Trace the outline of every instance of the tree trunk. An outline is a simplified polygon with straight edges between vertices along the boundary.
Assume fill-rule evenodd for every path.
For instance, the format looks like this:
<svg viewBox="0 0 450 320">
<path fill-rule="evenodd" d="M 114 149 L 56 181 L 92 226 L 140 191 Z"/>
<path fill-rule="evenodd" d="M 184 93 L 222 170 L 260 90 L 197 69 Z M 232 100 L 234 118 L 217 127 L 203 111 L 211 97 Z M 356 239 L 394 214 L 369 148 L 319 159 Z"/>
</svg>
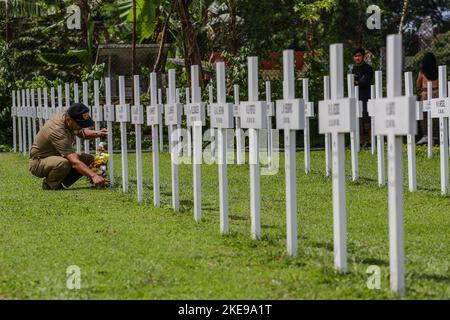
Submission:
<svg viewBox="0 0 450 320">
<path fill-rule="evenodd" d="M 192 23 L 190 19 L 188 6 L 187 1 L 183 0 L 175 0 L 177 9 L 182 27 L 183 37 L 186 49 L 185 54 L 185 66 L 188 77 L 189 83 L 191 78 L 190 73 L 190 69 L 191 65 L 199 65 L 199 76 L 200 86 L 203 86 L 203 73 L 200 54 L 197 40 L 197 36 L 194 30 Z"/>
</svg>

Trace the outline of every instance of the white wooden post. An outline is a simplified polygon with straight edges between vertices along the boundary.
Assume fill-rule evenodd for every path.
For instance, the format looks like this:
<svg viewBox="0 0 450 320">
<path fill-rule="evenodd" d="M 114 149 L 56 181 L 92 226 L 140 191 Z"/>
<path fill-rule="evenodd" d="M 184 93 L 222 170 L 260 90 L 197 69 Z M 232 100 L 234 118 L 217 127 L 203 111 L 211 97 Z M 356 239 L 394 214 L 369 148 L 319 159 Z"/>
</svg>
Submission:
<svg viewBox="0 0 450 320">
<path fill-rule="evenodd" d="M 272 165 L 273 141 L 272 124 L 272 117 L 276 116 L 275 115 L 274 104 L 272 101 L 271 86 L 270 80 L 265 82 L 266 95 L 267 117 L 267 147 L 268 165 L 271 169 Z"/>
<path fill-rule="evenodd" d="M 208 115 L 210 118 L 210 127 L 211 157 L 212 161 L 215 161 L 216 157 L 216 140 L 215 129 L 212 127 L 211 122 L 211 104 L 213 104 L 214 98 L 213 87 L 212 83 L 208 85 L 208 95 L 209 97 L 208 102 L 208 106 L 207 111 L 208 109 Z"/>
<path fill-rule="evenodd" d="M 128 183 L 129 185 L 128 176 L 128 156 L 127 152 L 128 148 L 127 143 L 127 124 L 130 120 L 130 105 L 126 104 L 125 87 L 125 76 L 119 76 L 119 105 L 116 105 L 116 121 L 120 123 L 121 139 L 122 168 L 122 189 L 124 193 L 128 193 Z"/>
<path fill-rule="evenodd" d="M 171 169 L 172 191 L 172 206 L 174 211 L 178 212 L 180 207 L 179 202 L 179 165 L 178 161 L 179 145 L 179 135 L 176 129 L 179 124 L 181 124 L 182 105 L 176 102 L 176 75 L 174 69 L 169 69 L 168 76 L 169 87 L 168 88 L 168 103 L 165 107 L 165 123 L 169 128 L 169 149 L 171 156 Z"/>
<path fill-rule="evenodd" d="M 374 155 L 377 148 L 376 135 L 375 137 L 374 130 L 374 116 L 371 114 L 370 113 L 369 108 L 370 110 L 369 103 L 368 101 L 367 106 L 368 110 L 371 121 L 371 154 Z M 371 99 L 375 99 L 376 97 L 376 92 L 375 85 L 371 85 Z"/>
<path fill-rule="evenodd" d="M 22 129 L 23 149 L 23 154 L 25 157 L 28 153 L 28 149 L 27 144 L 28 146 L 27 139 L 27 109 L 26 98 L 25 89 L 22 89 L 21 92 L 21 102 L 22 110 Z"/>
<path fill-rule="evenodd" d="M 191 103 L 186 104 L 185 108 L 186 118 L 186 123 L 188 127 L 193 133 L 192 139 L 193 149 L 193 183 L 194 205 L 194 217 L 195 221 L 200 221 L 202 217 L 201 196 L 201 169 L 203 152 L 202 151 L 202 128 L 205 124 L 205 104 L 201 100 L 201 89 L 199 83 L 199 67 L 196 65 L 191 66 L 191 88 L 192 96 Z"/>
<path fill-rule="evenodd" d="M 447 69 L 445 65 L 439 66 L 439 98 L 431 100 L 431 118 L 439 118 L 440 153 L 440 164 L 441 186 L 441 194 L 448 194 L 449 172 L 448 159 L 449 155 L 448 140 L 448 120 L 450 116 L 450 98 L 447 98 Z"/>
<path fill-rule="evenodd" d="M 91 115 L 91 108 L 89 104 L 88 88 L 88 84 L 87 82 L 83 82 L 83 104 L 87 106 L 89 108 L 89 112 Z M 84 139 L 84 152 L 87 154 L 91 153 L 90 152 L 90 140 L 86 139 Z"/>
<path fill-rule="evenodd" d="M 37 100 L 38 106 L 37 110 L 39 129 L 40 129 L 43 127 L 44 123 L 44 113 L 42 101 L 42 88 L 37 88 Z"/>
<path fill-rule="evenodd" d="M 186 145 L 187 149 L 187 155 L 189 158 L 192 157 L 192 127 L 188 126 L 186 127 L 188 134 L 186 138 L 187 138 L 187 143 Z M 186 112 L 187 108 L 186 106 L 191 103 L 190 90 L 189 86 L 188 88 L 187 86 L 185 89 L 185 110 Z M 186 120 L 187 122 L 187 117 Z"/>
<path fill-rule="evenodd" d="M 218 163 L 219 185 L 220 220 L 220 232 L 224 234 L 229 232 L 228 205 L 228 189 L 227 166 L 227 129 L 234 129 L 233 108 L 233 104 L 226 102 L 226 91 L 225 62 L 216 62 L 217 104 L 211 104 L 211 123 L 214 130 L 217 128 L 218 148 Z"/>
<path fill-rule="evenodd" d="M 20 97 L 20 92 L 18 89 L 15 93 L 17 98 L 16 100 L 18 120 L 18 126 L 19 146 L 19 152 L 22 153 L 24 148 L 23 138 L 22 121 L 22 105 Z"/>
<path fill-rule="evenodd" d="M 160 152 L 163 152 L 164 145 L 163 144 L 163 126 L 162 122 L 159 126 L 159 140 Z M 163 105 L 162 94 L 162 90 L 160 87 L 158 90 L 158 103 L 159 105 Z M 162 108 L 162 115 L 164 112 L 164 108 Z"/>
<path fill-rule="evenodd" d="M 26 89 L 25 91 L 26 93 L 26 112 L 27 124 L 28 130 L 27 128 L 28 138 L 28 153 L 26 154 L 29 154 L 33 143 L 33 136 L 32 127 L 31 108 L 30 93 L 30 89 Z"/>
<path fill-rule="evenodd" d="M 403 136 L 416 133 L 416 96 L 402 96 L 402 36 L 397 34 L 387 36 L 387 98 L 383 99 L 377 99 L 375 107 L 375 135 L 387 135 L 388 145 L 388 184 L 389 218 L 390 262 L 390 285 L 392 290 L 400 295 L 405 295 L 404 251 L 403 232 Z"/>
<path fill-rule="evenodd" d="M 258 57 L 248 57 L 248 102 L 241 102 L 240 107 L 241 127 L 249 129 L 249 152 L 250 174 L 250 196 L 251 218 L 251 234 L 253 239 L 261 239 L 260 207 L 260 175 L 259 152 L 259 137 L 260 129 L 267 129 L 267 115 L 266 117 L 267 107 L 265 101 L 259 101 L 258 78 Z"/>
<path fill-rule="evenodd" d="M 357 111 L 356 122 L 355 126 L 356 128 L 355 132 L 357 133 L 355 137 L 356 147 L 357 152 L 359 153 L 361 148 L 360 133 L 361 133 L 360 126 L 360 120 L 358 120 L 363 118 L 363 102 L 359 100 L 359 86 L 355 86 L 355 97 L 357 101 L 357 107 L 356 105 Z M 359 173 L 359 164 L 358 166 L 358 175 Z"/>
<path fill-rule="evenodd" d="M 163 109 L 163 105 L 159 103 L 157 87 L 157 75 L 154 71 L 150 75 L 150 106 L 147 107 L 147 125 L 152 127 L 152 158 L 153 166 L 152 164 L 153 180 L 153 202 L 155 207 L 160 207 L 160 185 L 159 162 L 159 149 L 158 145 L 159 141 L 158 135 L 159 131 L 158 127 L 160 127 L 163 125 L 162 118 Z"/>
<path fill-rule="evenodd" d="M 43 103 L 44 101 L 43 108 L 43 114 L 44 124 L 48 121 L 50 113 L 50 110 L 48 102 L 48 91 L 46 87 L 44 87 L 43 90 Z"/>
<path fill-rule="evenodd" d="M 332 44 L 330 47 L 330 67 L 331 89 L 331 100 L 320 101 L 319 106 L 319 133 L 332 133 L 332 165 L 333 187 L 333 224 L 334 246 L 334 261 L 335 267 L 338 272 L 347 272 L 347 251 L 346 228 L 346 204 L 345 181 L 345 133 L 355 132 L 357 102 L 355 97 L 344 98 L 343 52 L 343 44 Z"/>
<path fill-rule="evenodd" d="M 100 131 L 100 123 L 103 119 L 103 109 L 101 105 L 100 104 L 100 85 L 99 80 L 94 80 L 94 106 L 92 106 L 92 116 L 94 123 L 94 127 L 96 131 Z M 100 142 L 100 138 L 96 138 L 95 141 L 95 149 L 97 150 L 99 146 Z"/>
<path fill-rule="evenodd" d="M 408 169 L 408 178 L 409 192 L 413 192 L 417 190 L 416 174 L 416 152 L 415 135 L 409 134 L 407 137 L 407 147 Z M 404 72 L 405 80 L 405 96 L 414 96 L 413 83 L 413 77 L 412 72 Z"/>
<path fill-rule="evenodd" d="M 311 151 L 310 134 L 310 118 L 314 117 L 314 103 L 309 100 L 309 78 L 303 78 L 302 81 L 303 99 L 305 103 L 305 113 L 304 111 L 305 117 L 304 128 L 303 133 L 304 131 L 304 161 L 305 173 L 309 175 L 311 164 L 310 155 Z"/>
<path fill-rule="evenodd" d="M 355 182 L 359 179 L 359 166 L 357 144 L 357 138 L 358 134 L 359 134 L 357 130 L 358 128 L 357 124 L 359 120 L 356 116 L 355 121 L 354 131 L 350 132 L 351 148 L 351 153 L 352 175 L 352 181 Z M 354 80 L 354 74 L 348 74 L 347 76 L 348 98 L 356 98 Z M 358 99 L 357 102 L 358 104 Z"/>
<path fill-rule="evenodd" d="M 139 75 L 134 75 L 133 79 L 134 83 L 134 104 L 131 108 L 131 123 L 135 125 L 136 153 L 136 162 L 137 196 L 137 201 L 142 203 L 143 199 L 143 186 L 142 163 L 142 129 L 141 127 L 144 122 L 144 114 L 142 105 L 140 103 L 140 86 Z"/>
<path fill-rule="evenodd" d="M 34 140 L 36 136 L 37 132 L 36 123 L 37 112 L 35 102 L 35 94 L 34 89 L 32 89 L 30 90 L 31 108 L 31 114 L 32 130 L 32 139 Z"/>
<path fill-rule="evenodd" d="M 234 90 L 234 109 L 233 111 L 235 119 L 235 125 L 236 147 L 236 162 L 239 166 L 240 165 L 244 164 L 245 160 L 245 155 L 243 147 L 243 130 L 241 129 L 240 106 L 240 100 L 239 85 L 235 84 L 233 88 Z"/>
<path fill-rule="evenodd" d="M 73 85 L 74 95 L 74 103 L 79 103 L 79 92 L 78 83 L 74 83 Z M 77 137 L 76 138 L 76 149 L 78 154 L 81 154 L 81 138 Z"/>
<path fill-rule="evenodd" d="M 434 144 L 433 137 L 433 122 L 432 118 L 431 109 L 429 109 L 427 113 L 427 134 L 428 144 L 427 142 L 428 147 L 427 154 L 428 158 L 432 158 L 433 156 L 433 142 Z M 429 101 L 433 99 L 432 81 L 428 81 L 427 84 L 427 98 Z"/>
<path fill-rule="evenodd" d="M 70 107 L 70 85 L 69 83 L 65 83 L 65 100 L 66 104 L 62 111 L 66 112 Z"/>
<path fill-rule="evenodd" d="M 385 140 L 383 135 L 377 135 L 377 156 L 378 178 L 378 182 L 379 186 L 384 186 L 386 182 L 385 155 Z M 379 99 L 383 98 L 382 72 L 383 71 L 375 71 L 375 87 L 376 99 Z"/>
<path fill-rule="evenodd" d="M 11 115 L 13 127 L 13 152 L 16 153 L 17 151 L 17 129 L 16 125 L 17 121 L 17 114 L 16 99 L 16 95 L 14 90 L 13 89 L 11 96 L 12 94 L 12 100 Z"/>
<path fill-rule="evenodd" d="M 106 121 L 108 134 L 107 139 L 108 149 L 108 153 L 110 156 L 108 162 L 108 167 L 109 175 L 108 173 L 110 187 L 113 187 L 115 182 L 114 179 L 114 151 L 113 128 L 113 123 L 115 120 L 115 112 L 113 104 L 112 106 L 111 91 L 111 80 L 109 77 L 105 77 L 105 104 L 103 108 L 104 120 Z"/>
<path fill-rule="evenodd" d="M 325 138 L 325 167 L 326 175 L 327 177 L 331 175 L 332 169 L 332 160 L 331 139 L 331 133 L 326 133 L 324 134 Z M 330 78 L 329 76 L 324 76 L 324 100 L 329 100 L 331 99 Z"/>
<path fill-rule="evenodd" d="M 306 120 L 305 113 L 305 99 L 295 99 L 295 92 L 294 57 L 294 50 L 283 50 L 283 99 L 276 102 L 276 126 L 278 130 L 284 130 L 285 162 L 286 217 L 286 231 L 287 251 L 290 256 L 297 256 L 297 207 L 296 184 L 296 130 L 300 130 L 305 129 L 305 124 Z"/>
</svg>

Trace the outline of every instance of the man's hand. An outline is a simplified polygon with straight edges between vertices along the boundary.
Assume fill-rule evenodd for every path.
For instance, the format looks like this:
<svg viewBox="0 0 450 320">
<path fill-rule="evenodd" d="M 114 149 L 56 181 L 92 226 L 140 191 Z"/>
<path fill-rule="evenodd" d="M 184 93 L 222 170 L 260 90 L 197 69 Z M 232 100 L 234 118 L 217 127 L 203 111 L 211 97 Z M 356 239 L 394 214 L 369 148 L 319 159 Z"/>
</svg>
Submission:
<svg viewBox="0 0 450 320">
<path fill-rule="evenodd" d="M 100 186 L 101 187 L 105 186 L 106 180 L 100 175 L 97 174 L 92 177 L 92 181 L 96 186 Z"/>
<path fill-rule="evenodd" d="M 99 131 L 97 131 L 98 136 L 103 138 L 106 137 L 107 137 L 108 133 L 107 129 L 105 128 L 104 128 Z"/>
</svg>

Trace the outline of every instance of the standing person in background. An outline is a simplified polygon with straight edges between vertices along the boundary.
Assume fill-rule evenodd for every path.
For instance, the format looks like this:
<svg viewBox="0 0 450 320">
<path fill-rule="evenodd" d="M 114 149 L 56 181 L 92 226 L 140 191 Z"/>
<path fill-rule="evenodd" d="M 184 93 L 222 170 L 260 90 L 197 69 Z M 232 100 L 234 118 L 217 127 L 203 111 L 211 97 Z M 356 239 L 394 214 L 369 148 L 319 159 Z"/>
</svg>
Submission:
<svg viewBox="0 0 450 320">
<path fill-rule="evenodd" d="M 367 110 L 367 102 L 371 97 L 371 87 L 373 79 L 373 69 L 365 60 L 365 50 L 361 48 L 353 50 L 353 59 L 355 63 L 352 70 L 352 74 L 354 74 L 355 83 L 359 88 L 359 100 L 363 102 L 363 117 L 360 123 L 361 133 L 361 137 L 360 141 L 363 146 L 367 146 L 370 141 L 370 125 L 371 121 Z"/>
<path fill-rule="evenodd" d="M 428 100 L 427 89 L 427 85 L 428 81 L 432 82 L 432 98 L 438 98 L 438 68 L 435 56 L 432 52 L 427 52 L 424 56 L 421 63 L 421 68 L 416 81 L 416 86 L 420 93 L 421 94 L 420 98 L 423 102 L 423 100 Z M 420 128 L 422 132 L 422 138 L 416 143 L 419 145 L 426 144 L 428 140 L 427 133 L 428 128 L 427 123 L 427 119 L 425 116 L 421 123 Z M 438 139 L 438 119 L 433 119 L 433 139 Z"/>
</svg>

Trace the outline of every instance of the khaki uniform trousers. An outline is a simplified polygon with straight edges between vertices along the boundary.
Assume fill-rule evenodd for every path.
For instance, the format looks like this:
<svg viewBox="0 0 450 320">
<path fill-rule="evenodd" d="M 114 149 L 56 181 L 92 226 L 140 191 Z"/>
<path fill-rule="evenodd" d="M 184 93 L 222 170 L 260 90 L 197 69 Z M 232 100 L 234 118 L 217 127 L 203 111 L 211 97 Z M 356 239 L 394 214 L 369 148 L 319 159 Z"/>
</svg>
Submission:
<svg viewBox="0 0 450 320">
<path fill-rule="evenodd" d="M 50 156 L 45 158 L 40 158 L 30 159 L 29 166 L 29 171 L 35 176 L 41 178 L 45 178 L 44 182 L 45 181 L 51 189 L 60 189 L 65 178 L 69 176 L 69 173 L 72 176 L 70 180 L 70 185 L 80 178 L 82 175 L 72 169 L 71 165 L 67 159 L 61 156 Z M 89 154 L 81 153 L 79 156 L 80 160 L 88 166 L 93 162 L 94 156 Z M 66 187 L 70 186 L 65 184 L 64 186 Z"/>
</svg>

